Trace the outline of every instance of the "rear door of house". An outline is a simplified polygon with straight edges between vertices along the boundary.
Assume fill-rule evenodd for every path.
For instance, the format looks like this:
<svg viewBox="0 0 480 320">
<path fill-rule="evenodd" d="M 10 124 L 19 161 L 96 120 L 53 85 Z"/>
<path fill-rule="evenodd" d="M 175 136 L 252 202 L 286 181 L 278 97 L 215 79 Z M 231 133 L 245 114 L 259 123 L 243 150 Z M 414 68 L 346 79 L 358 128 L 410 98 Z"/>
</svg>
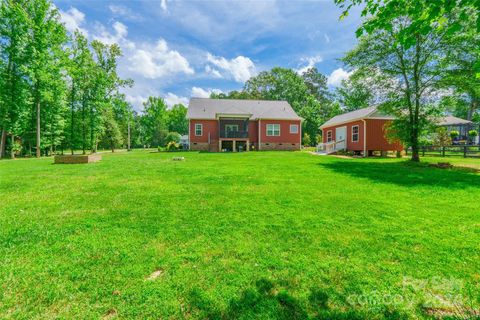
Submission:
<svg viewBox="0 0 480 320">
<path fill-rule="evenodd" d="M 346 126 L 342 126 L 344 127 L 340 127 L 336 128 L 335 136 L 336 140 L 335 138 L 336 143 L 335 148 L 337 150 L 345 149 L 346 147 Z"/>
</svg>

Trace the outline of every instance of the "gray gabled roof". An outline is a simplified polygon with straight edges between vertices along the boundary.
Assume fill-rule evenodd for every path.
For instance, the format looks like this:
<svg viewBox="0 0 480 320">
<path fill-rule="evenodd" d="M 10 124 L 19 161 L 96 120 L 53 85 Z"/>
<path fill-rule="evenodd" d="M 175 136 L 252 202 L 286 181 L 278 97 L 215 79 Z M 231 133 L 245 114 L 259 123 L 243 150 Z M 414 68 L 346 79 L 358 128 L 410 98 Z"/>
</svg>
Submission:
<svg viewBox="0 0 480 320">
<path fill-rule="evenodd" d="M 363 108 L 336 116 L 332 118 L 323 124 L 320 128 L 330 127 L 341 124 L 368 118 L 394 119 L 392 117 L 384 114 L 377 110 L 377 106 L 373 106 L 371 107 Z"/>
<path fill-rule="evenodd" d="M 294 120 L 303 120 L 295 112 L 287 101 L 252 100 L 220 99 L 198 98 L 191 98 L 189 104 L 187 114 L 187 119 L 217 119 L 219 115 L 224 116 L 232 115 L 235 116 L 239 116 L 243 115 L 253 120 L 258 119 Z"/>
<path fill-rule="evenodd" d="M 440 120 L 438 124 L 440 126 L 460 125 L 465 125 L 470 124 L 473 122 L 463 119 L 453 116 L 446 116 L 441 119 Z"/>
</svg>

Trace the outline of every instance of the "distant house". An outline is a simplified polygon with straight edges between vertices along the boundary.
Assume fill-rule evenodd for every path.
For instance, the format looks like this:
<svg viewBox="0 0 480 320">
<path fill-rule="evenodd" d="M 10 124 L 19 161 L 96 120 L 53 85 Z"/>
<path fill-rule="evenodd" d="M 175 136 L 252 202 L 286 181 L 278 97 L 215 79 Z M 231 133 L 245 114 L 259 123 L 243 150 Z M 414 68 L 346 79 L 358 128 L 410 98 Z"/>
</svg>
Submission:
<svg viewBox="0 0 480 320">
<path fill-rule="evenodd" d="M 199 150 L 216 152 L 221 151 L 275 150 L 301 150 L 301 124 L 302 118 L 297 115 L 287 101 L 243 100 L 192 98 L 189 103 L 187 115 L 189 122 L 189 136 L 190 150 Z"/>
<path fill-rule="evenodd" d="M 345 150 L 355 152 L 367 156 L 376 151 L 384 152 L 389 151 L 400 151 L 404 148 L 401 143 L 388 141 L 385 134 L 385 125 L 395 118 L 384 114 L 375 107 L 368 107 L 336 116 L 329 120 L 320 127 L 323 134 L 323 143 L 330 146 L 330 152 L 341 150 Z"/>
<path fill-rule="evenodd" d="M 447 128 L 447 132 L 456 131 L 460 134 L 454 139 L 453 143 L 457 143 L 461 141 L 468 141 L 468 131 L 473 129 L 474 125 L 475 124 L 471 121 L 452 116 L 446 116 L 440 120 L 439 125 Z M 478 137 L 476 137 L 477 141 L 474 142 L 478 144 Z"/>
</svg>

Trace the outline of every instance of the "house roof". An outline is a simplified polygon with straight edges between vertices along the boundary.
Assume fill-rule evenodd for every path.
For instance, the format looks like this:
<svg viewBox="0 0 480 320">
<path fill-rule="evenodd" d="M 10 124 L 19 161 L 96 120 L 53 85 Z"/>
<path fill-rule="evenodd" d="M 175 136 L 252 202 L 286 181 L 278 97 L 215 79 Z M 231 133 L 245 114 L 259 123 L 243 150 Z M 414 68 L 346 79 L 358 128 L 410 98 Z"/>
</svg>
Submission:
<svg viewBox="0 0 480 320">
<path fill-rule="evenodd" d="M 373 106 L 371 107 L 363 108 L 336 116 L 332 118 L 323 124 L 320 128 L 330 127 L 341 124 L 364 119 L 368 118 L 387 119 L 394 119 L 393 117 L 384 114 L 377 110 L 377 106 Z"/>
<path fill-rule="evenodd" d="M 453 116 L 445 116 L 439 121 L 438 125 L 442 126 L 459 125 L 463 125 L 470 124 L 473 122 L 463 119 Z"/>
<path fill-rule="evenodd" d="M 220 99 L 198 98 L 191 98 L 189 104 L 187 115 L 187 119 L 218 119 L 219 116 L 244 116 L 250 119 L 265 119 L 288 120 L 304 120 L 298 116 L 287 101 L 252 100 Z"/>
</svg>

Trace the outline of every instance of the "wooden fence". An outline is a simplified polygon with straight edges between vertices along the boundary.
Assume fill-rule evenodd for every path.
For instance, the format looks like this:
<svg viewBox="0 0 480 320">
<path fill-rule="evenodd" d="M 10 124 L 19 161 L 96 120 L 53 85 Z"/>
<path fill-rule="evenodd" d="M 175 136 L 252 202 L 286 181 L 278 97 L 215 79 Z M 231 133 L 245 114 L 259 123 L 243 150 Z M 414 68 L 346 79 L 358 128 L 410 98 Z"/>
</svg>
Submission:
<svg viewBox="0 0 480 320">
<path fill-rule="evenodd" d="M 457 156 L 461 156 L 465 158 L 469 157 L 474 158 L 480 158 L 480 145 L 452 145 L 450 146 L 420 146 L 419 151 L 421 156 L 438 156 L 442 157 Z M 412 151 L 410 147 L 406 151 L 407 154 Z"/>
</svg>

